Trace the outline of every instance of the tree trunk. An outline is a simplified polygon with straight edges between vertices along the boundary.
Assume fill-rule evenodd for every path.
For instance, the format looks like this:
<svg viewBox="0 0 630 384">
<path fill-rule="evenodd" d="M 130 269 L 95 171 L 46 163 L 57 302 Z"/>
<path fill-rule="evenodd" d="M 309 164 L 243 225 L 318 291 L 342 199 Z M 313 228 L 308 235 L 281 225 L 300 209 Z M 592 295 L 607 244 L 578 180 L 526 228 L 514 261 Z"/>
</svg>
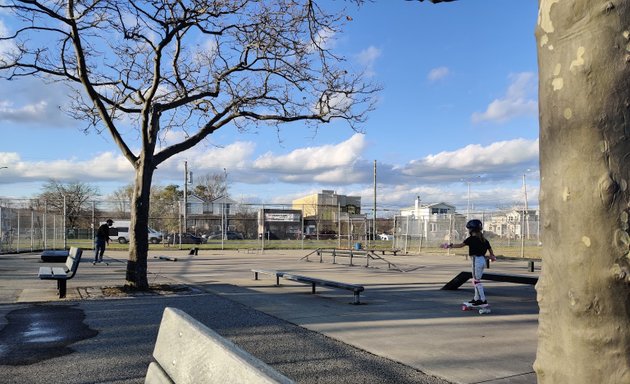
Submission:
<svg viewBox="0 0 630 384">
<path fill-rule="evenodd" d="M 144 290 L 148 289 L 147 267 L 147 260 L 149 247 L 148 236 L 148 227 L 150 196 L 151 185 L 154 168 L 147 160 L 141 162 L 136 171 L 136 176 L 131 207 L 130 239 L 129 248 L 129 256 L 127 265 L 126 278 L 127 284 L 140 290 Z"/>
<path fill-rule="evenodd" d="M 536 34 L 538 46 L 539 75 L 541 191 L 540 202 L 544 228 L 542 234 L 544 263 L 537 289 L 540 309 L 537 358 L 534 365 L 539 383 L 630 383 L 630 241 L 629 230 L 630 194 L 628 189 L 630 152 L 630 3 L 625 1 L 581 0 L 539 0 L 540 11 Z"/>
</svg>

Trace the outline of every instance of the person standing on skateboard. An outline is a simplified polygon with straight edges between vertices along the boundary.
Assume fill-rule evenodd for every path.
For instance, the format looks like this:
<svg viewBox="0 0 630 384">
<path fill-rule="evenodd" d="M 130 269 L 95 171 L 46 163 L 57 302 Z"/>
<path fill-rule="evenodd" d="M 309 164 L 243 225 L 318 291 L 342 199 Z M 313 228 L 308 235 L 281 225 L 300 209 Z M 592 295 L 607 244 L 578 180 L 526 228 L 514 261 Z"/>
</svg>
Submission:
<svg viewBox="0 0 630 384">
<path fill-rule="evenodd" d="M 474 290 L 474 298 L 467 303 L 474 306 L 488 305 L 481 280 L 486 264 L 486 253 L 489 253 L 489 260 L 497 261 L 489 241 L 484 237 L 482 232 L 483 226 L 481 220 L 473 219 L 466 224 L 466 227 L 469 231 L 470 236 L 465 239 L 463 243 L 455 244 L 452 243 L 448 244 L 448 248 L 461 248 L 465 246 L 469 246 L 469 255 L 472 259 L 472 275 Z"/>
</svg>

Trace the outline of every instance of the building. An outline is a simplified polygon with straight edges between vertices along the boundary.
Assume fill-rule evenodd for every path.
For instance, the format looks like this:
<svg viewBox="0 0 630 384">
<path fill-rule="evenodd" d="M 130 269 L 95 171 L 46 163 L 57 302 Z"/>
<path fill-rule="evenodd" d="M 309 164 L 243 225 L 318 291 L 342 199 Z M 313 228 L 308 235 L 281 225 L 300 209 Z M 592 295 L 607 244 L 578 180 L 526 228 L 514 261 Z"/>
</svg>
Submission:
<svg viewBox="0 0 630 384">
<path fill-rule="evenodd" d="M 539 219 L 538 210 L 534 209 L 523 210 L 525 209 L 514 208 L 501 214 L 496 214 L 484 224 L 485 231 L 490 232 L 500 237 L 511 239 L 521 238 L 521 234 L 525 239 L 537 238 L 539 230 Z"/>
<path fill-rule="evenodd" d="M 301 211 L 304 217 L 304 234 L 310 237 L 314 237 L 319 239 L 323 237 L 335 238 L 339 229 L 339 223 L 346 220 L 349 216 L 355 218 L 361 214 L 361 196 L 354 196 L 340 195 L 332 190 L 322 190 L 322 192 L 306 196 L 292 201 L 292 209 Z M 362 215 L 360 220 L 366 220 Z"/>
<path fill-rule="evenodd" d="M 302 211 L 305 217 L 320 217 L 325 218 L 329 216 L 331 220 L 339 212 L 343 212 L 351 214 L 360 214 L 361 206 L 361 196 L 352 196 L 340 195 L 332 190 L 322 190 L 322 192 L 306 196 L 292 201 L 292 208 L 297 209 Z"/>
<path fill-rule="evenodd" d="M 276 240 L 280 239 L 284 240 L 291 239 L 302 239 L 302 210 L 296 210 L 266 209 L 261 209 L 258 213 L 258 230 L 259 236 L 264 235 L 265 240 Z"/>
<path fill-rule="evenodd" d="M 421 204 L 420 197 L 417 197 L 414 206 L 409 208 L 403 209 L 401 211 L 401 216 L 411 216 L 416 218 L 427 217 L 435 215 L 444 215 L 455 214 L 456 212 L 455 206 L 443 202 L 437 203 L 425 204 Z"/>
<path fill-rule="evenodd" d="M 466 233 L 465 225 L 466 223 L 466 217 L 456 212 L 456 207 L 445 202 L 422 204 L 418 196 L 414 201 L 414 206 L 401 210 L 400 215 L 395 218 L 396 235 L 398 240 L 403 239 L 412 239 L 421 242 L 429 241 L 439 243 L 457 241 L 464 238 Z"/>
<path fill-rule="evenodd" d="M 234 208 L 238 203 L 227 196 L 221 196 L 211 201 L 207 201 L 197 195 L 191 194 L 187 197 L 187 204 L 185 230 L 197 234 L 206 233 L 223 233 L 234 229 L 231 221 L 235 215 Z"/>
</svg>

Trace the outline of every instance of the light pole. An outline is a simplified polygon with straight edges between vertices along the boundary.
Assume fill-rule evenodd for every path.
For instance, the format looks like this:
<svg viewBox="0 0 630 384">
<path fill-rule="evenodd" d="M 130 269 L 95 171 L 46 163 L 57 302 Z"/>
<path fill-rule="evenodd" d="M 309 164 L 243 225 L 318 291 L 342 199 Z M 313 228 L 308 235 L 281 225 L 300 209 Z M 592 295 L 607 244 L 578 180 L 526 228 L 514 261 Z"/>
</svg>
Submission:
<svg viewBox="0 0 630 384">
<path fill-rule="evenodd" d="M 227 218 L 226 204 L 227 202 L 227 187 L 228 173 L 226 168 L 223 168 L 224 172 L 224 175 L 225 189 L 222 207 L 222 250 L 224 246 L 224 240 L 228 239 L 227 238 L 227 229 L 229 224 Z"/>
<path fill-rule="evenodd" d="M 462 179 L 460 180 L 467 183 L 467 220 L 470 220 L 470 186 L 472 181 L 476 179 L 481 177 L 480 175 L 476 175 L 476 176 L 470 178 Z"/>
<path fill-rule="evenodd" d="M 523 173 L 522 178 L 524 197 L 524 203 L 523 216 L 521 222 L 521 257 L 524 257 L 524 236 L 525 238 L 523 227 L 527 228 L 526 229 L 527 235 L 527 239 L 530 239 L 529 221 L 528 198 L 527 193 L 526 176 L 527 172 L 532 172 L 529 168 Z"/>
<path fill-rule="evenodd" d="M 523 182 L 524 202 L 524 215 L 527 222 L 527 237 L 528 241 L 530 239 L 529 220 L 528 197 L 527 190 L 526 178 L 526 174 L 532 172 L 532 170 L 531 169 L 527 169 L 523 174 L 523 179 L 522 184 Z"/>
</svg>

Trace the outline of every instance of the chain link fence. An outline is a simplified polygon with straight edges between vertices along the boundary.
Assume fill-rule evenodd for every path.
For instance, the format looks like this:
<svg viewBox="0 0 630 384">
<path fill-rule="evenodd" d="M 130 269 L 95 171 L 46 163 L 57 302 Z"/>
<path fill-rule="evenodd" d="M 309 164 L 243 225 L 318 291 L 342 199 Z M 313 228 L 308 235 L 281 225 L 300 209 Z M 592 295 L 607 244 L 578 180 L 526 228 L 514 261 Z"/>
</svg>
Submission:
<svg viewBox="0 0 630 384">
<path fill-rule="evenodd" d="M 408 216 L 394 216 L 394 247 L 401 250 L 405 253 L 418 253 L 441 249 L 444 244 L 451 243 L 461 243 L 468 235 L 466 224 L 469 220 L 478 219 L 484 223 L 484 235 L 490 242 L 496 255 L 514 257 L 540 258 L 540 218 L 537 210 L 517 209 L 495 211 L 473 212 L 467 215 L 459 214 L 438 214 L 420 217 Z"/>
<path fill-rule="evenodd" d="M 483 220 L 485 232 L 497 254 L 516 256 L 538 257 L 540 245 L 539 214 L 534 210 L 512 210 L 489 212 L 476 212 L 468 215 L 454 214 L 435 214 L 427 217 L 391 216 L 391 211 L 377 212 L 376 221 L 371 208 L 362 209 L 363 214 L 347 212 L 340 206 L 322 205 L 297 206 L 289 204 L 238 204 L 224 203 L 200 206 L 189 204 L 184 215 L 183 203 L 176 201 L 150 209 L 149 232 L 150 248 L 158 247 L 261 250 L 274 249 L 361 248 L 383 250 L 394 249 L 409 253 L 418 253 L 438 250 L 441 244 L 461 241 L 468 235 L 464 225 L 472 218 Z M 130 202 L 109 200 L 76 202 L 66 198 L 62 201 L 18 200 L 0 199 L 0 253 L 32 252 L 47 249 L 65 249 L 73 245 L 91 250 L 96 228 L 110 218 L 115 221 L 110 231 L 110 248 L 127 249 L 130 238 Z"/>
</svg>

